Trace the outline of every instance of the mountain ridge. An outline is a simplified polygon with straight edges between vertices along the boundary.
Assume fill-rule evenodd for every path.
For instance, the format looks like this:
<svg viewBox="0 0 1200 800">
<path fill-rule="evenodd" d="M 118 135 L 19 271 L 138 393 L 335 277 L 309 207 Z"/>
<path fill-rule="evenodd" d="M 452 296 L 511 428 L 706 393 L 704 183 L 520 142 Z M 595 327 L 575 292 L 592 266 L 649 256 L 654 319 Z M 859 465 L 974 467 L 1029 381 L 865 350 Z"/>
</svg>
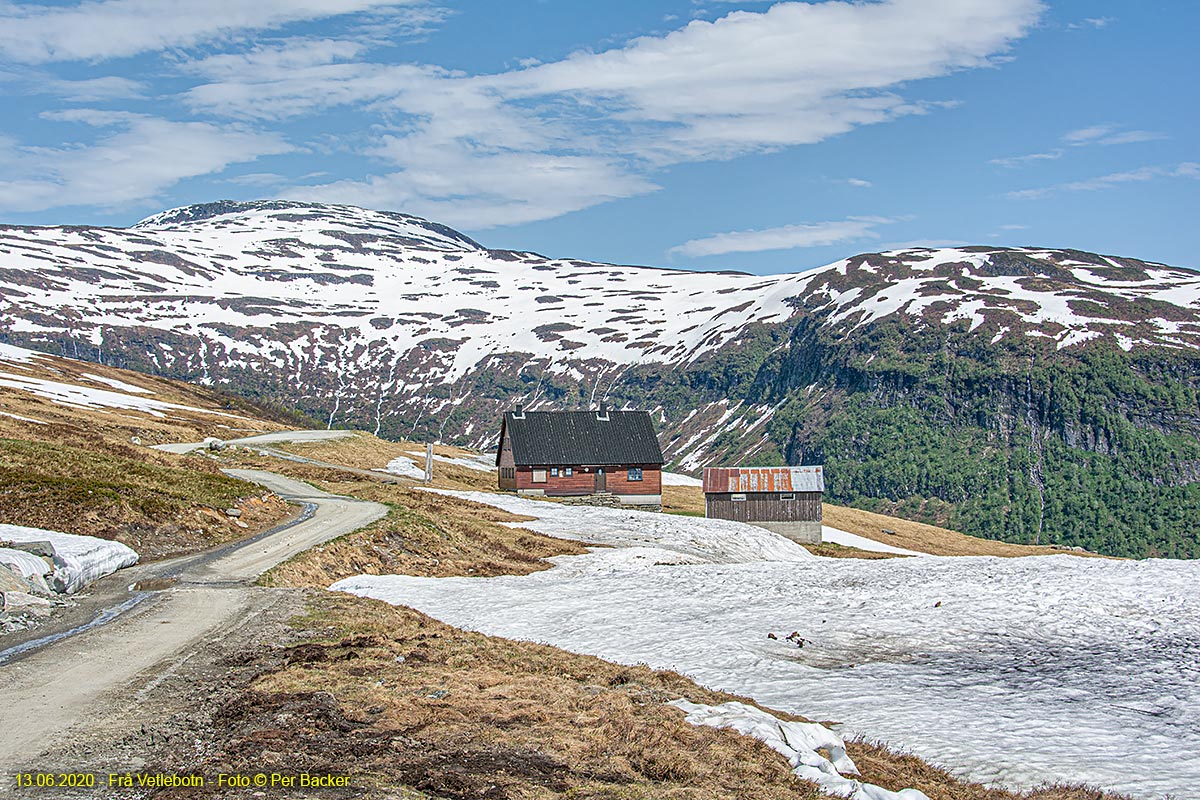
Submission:
<svg viewBox="0 0 1200 800">
<path fill-rule="evenodd" d="M 979 246 L 863 253 L 807 272 L 769 276 L 613 265 L 486 247 L 452 229 L 411 215 L 287 201 L 221 202 L 164 211 L 126 229 L 0 227 L 0 340 L 201 382 L 219 383 L 259 399 L 288 402 L 333 424 L 357 424 L 385 435 L 420 436 L 487 448 L 498 412 L 520 399 L 528 407 L 585 407 L 601 400 L 653 410 L 668 457 L 681 469 L 741 461 L 806 463 L 820 458 L 839 469 L 835 499 L 874 506 L 1015 541 L 1039 540 L 1043 533 L 1095 548 L 1063 510 L 1049 512 L 1067 527 L 1046 529 L 1044 470 L 1055 476 L 1069 472 L 1076 452 L 1117 462 L 1149 448 L 1169 454 L 1137 480 L 1169 487 L 1200 471 L 1200 454 L 1192 452 L 1200 423 L 1195 400 L 1200 382 L 1200 272 L 1076 250 Z M 974 500 L 929 472 L 974 468 L 1007 485 L 1006 469 L 1028 477 L 961 519 Z M 891 460 L 923 465 L 912 480 L 896 477 L 867 434 L 910 417 L 921 438 Z M 1121 523 L 1116 485 L 1083 492 L 1107 497 L 1094 524 L 1113 532 Z M 946 456 L 964 442 L 1004 453 L 1003 464 L 972 465 L 965 455 Z M 1046 456 L 1040 437 L 1062 442 L 1071 453 Z M 988 526 L 986 514 L 999 515 L 999 529 Z"/>
</svg>

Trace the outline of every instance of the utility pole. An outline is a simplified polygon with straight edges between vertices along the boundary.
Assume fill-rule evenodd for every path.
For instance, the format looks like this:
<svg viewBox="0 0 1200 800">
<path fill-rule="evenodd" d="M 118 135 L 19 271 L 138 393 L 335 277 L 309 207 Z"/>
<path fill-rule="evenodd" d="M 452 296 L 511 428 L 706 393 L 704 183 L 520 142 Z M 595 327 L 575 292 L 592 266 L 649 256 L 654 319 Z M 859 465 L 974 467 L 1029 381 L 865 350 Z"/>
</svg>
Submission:
<svg viewBox="0 0 1200 800">
<path fill-rule="evenodd" d="M 431 483 L 433 475 L 433 443 L 427 443 L 426 448 L 425 464 L 424 483 L 427 484 Z"/>
</svg>

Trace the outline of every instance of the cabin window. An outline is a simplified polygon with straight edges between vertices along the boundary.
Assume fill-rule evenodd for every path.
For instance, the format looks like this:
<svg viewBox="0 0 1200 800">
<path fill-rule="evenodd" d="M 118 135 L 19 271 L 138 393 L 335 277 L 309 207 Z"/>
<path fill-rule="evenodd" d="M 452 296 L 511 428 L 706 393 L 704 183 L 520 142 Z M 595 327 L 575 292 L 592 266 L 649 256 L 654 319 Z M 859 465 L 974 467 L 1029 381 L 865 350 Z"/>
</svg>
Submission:
<svg viewBox="0 0 1200 800">
<path fill-rule="evenodd" d="M 564 475 L 565 477 L 569 477 L 573 476 L 573 468 L 567 467 L 565 468 L 564 469 Z"/>
<path fill-rule="evenodd" d="M 554 467 L 550 469 L 550 477 L 559 477 L 559 468 Z"/>
<path fill-rule="evenodd" d="M 643 472 L 642 468 L 636 467 L 628 468 L 628 481 L 643 481 Z"/>
<path fill-rule="evenodd" d="M 746 494 L 742 493 L 735 493 L 730 496 L 731 501 L 737 502 L 746 501 Z"/>
<path fill-rule="evenodd" d="M 780 499 L 784 501 L 795 501 L 795 493 L 786 493 L 781 495 Z"/>
<path fill-rule="evenodd" d="M 534 469 L 532 472 L 532 483 L 547 483 L 547 469 Z"/>
</svg>

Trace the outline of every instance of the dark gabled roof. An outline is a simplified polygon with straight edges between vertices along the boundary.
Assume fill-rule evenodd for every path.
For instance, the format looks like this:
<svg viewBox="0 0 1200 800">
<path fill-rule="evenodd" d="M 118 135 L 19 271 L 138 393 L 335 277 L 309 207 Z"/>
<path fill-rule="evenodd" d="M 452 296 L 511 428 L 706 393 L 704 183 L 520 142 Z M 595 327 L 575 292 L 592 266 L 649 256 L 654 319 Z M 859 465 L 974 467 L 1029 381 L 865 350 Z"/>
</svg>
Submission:
<svg viewBox="0 0 1200 800">
<path fill-rule="evenodd" d="M 609 410 L 605 421 L 596 411 L 527 411 L 520 417 L 511 412 L 505 414 L 502 431 L 507 430 L 511 440 L 516 465 L 584 465 L 593 466 L 649 464 L 661 465 L 664 461 L 650 415 L 647 411 L 621 411 Z"/>
</svg>

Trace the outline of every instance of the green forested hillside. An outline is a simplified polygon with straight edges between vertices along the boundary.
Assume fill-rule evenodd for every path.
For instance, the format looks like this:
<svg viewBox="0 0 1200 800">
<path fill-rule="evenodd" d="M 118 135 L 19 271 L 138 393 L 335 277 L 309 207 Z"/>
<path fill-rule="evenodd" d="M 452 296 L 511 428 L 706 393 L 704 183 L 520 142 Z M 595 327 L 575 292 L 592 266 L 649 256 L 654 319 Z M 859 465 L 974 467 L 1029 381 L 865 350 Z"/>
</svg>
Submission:
<svg viewBox="0 0 1200 800">
<path fill-rule="evenodd" d="M 847 342 L 814 325 L 798 327 L 791 350 L 805 355 L 763 364 L 773 379 L 768 392 L 784 400 L 769 428 L 788 462 L 826 463 L 831 500 L 947 525 L 977 535 L 1023 543 L 1064 543 L 1117 555 L 1200 557 L 1200 391 L 1200 361 L 1192 352 L 1157 349 L 1129 352 L 1102 345 L 1069 352 L 1011 339 L 989 346 L 987 337 L 963 328 L 917 329 L 889 319 L 869 335 Z M 796 390 L 814 383 L 822 389 L 807 395 Z"/>
</svg>

